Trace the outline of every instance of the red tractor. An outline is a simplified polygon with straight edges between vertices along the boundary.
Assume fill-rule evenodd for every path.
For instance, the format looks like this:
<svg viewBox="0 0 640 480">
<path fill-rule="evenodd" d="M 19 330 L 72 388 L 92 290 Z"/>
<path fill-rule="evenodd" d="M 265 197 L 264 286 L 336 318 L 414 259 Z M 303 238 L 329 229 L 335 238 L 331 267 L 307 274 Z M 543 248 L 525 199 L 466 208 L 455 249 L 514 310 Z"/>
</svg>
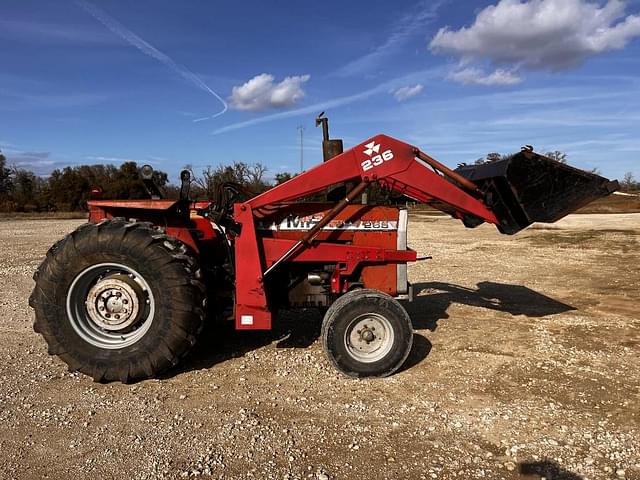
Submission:
<svg viewBox="0 0 640 480">
<path fill-rule="evenodd" d="M 412 300 L 412 291 L 407 274 L 407 263 L 416 261 L 416 253 L 407 246 L 408 210 L 395 206 L 370 205 L 360 199 L 370 187 L 396 192 L 411 200 L 428 204 L 473 227 L 489 221 L 503 234 L 513 234 L 535 222 L 552 222 L 617 188 L 617 182 L 564 165 L 525 148 L 511 158 L 483 165 L 463 166 L 453 171 L 415 147 L 384 135 L 377 135 L 342 153 L 342 141 L 329 139 L 326 118 L 318 118 L 324 132 L 324 163 L 250 199 L 238 184 L 223 183 L 210 203 L 188 200 L 189 174 L 183 171 L 180 200 L 161 200 L 150 182 L 151 200 L 90 200 L 88 222 L 52 246 L 34 275 L 35 287 L 29 301 L 35 312 L 35 330 L 44 336 L 51 354 L 58 355 L 73 370 L 78 370 L 98 380 L 127 382 L 153 377 L 178 363 L 195 343 L 207 318 L 231 318 L 239 330 L 269 330 L 278 308 L 318 308 L 325 311 L 320 340 L 331 363 L 342 372 L 352 377 L 389 376 L 401 366 L 411 350 L 413 335 L 411 320 L 399 300 Z M 304 202 L 311 194 L 324 194 L 327 202 Z M 151 168 L 143 168 L 143 177 L 150 180 Z"/>
</svg>

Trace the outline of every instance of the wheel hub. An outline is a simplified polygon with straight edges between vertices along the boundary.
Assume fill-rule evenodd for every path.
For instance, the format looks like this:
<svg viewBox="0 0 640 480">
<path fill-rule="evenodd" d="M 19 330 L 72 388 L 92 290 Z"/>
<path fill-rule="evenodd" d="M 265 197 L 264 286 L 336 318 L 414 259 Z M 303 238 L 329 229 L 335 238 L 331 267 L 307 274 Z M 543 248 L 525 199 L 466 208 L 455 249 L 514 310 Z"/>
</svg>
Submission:
<svg viewBox="0 0 640 480">
<path fill-rule="evenodd" d="M 138 320 L 141 309 L 140 301 L 144 294 L 138 283 L 126 275 L 117 274 L 106 277 L 98 281 L 88 292 L 86 302 L 87 311 L 90 318 L 100 328 L 110 331 L 122 331 L 133 325 Z"/>
<path fill-rule="evenodd" d="M 388 321 L 381 316 L 376 314 L 369 314 L 360 317 L 352 323 L 350 330 L 347 334 L 347 346 L 350 352 L 362 361 L 372 361 L 389 348 L 392 338 Z"/>
<path fill-rule="evenodd" d="M 368 343 L 372 342 L 376 337 L 372 330 L 371 330 L 367 329 L 363 331 L 360 335 L 362 340 Z"/>
</svg>

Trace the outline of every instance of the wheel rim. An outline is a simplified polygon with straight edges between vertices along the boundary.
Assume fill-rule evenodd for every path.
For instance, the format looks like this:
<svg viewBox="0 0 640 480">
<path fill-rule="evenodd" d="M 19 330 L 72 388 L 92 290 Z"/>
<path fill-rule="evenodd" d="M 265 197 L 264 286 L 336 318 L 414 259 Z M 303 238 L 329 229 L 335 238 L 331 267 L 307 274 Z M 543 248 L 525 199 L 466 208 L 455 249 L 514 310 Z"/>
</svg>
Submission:
<svg viewBox="0 0 640 480">
<path fill-rule="evenodd" d="M 390 352 L 392 348 L 394 340 L 394 334 L 392 326 L 388 319 L 377 313 L 367 313 L 354 318 L 350 323 L 345 331 L 345 346 L 348 353 L 354 358 L 363 363 L 371 363 L 380 360 Z"/>
<path fill-rule="evenodd" d="M 101 263 L 87 268 L 78 274 L 70 286 L 67 296 L 67 314 L 72 328 L 85 341 L 100 348 L 109 349 L 118 349 L 134 344 L 142 338 L 150 327 L 154 317 L 155 303 L 152 291 L 145 279 L 134 269 L 118 263 Z"/>
</svg>

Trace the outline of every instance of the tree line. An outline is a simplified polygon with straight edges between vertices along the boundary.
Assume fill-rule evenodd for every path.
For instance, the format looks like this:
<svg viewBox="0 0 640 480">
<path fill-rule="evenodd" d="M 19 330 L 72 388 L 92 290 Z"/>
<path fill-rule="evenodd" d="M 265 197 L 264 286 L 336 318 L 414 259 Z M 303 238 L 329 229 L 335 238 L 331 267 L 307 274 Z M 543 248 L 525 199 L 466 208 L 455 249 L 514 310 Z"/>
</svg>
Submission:
<svg viewBox="0 0 640 480">
<path fill-rule="evenodd" d="M 41 177 L 26 169 L 8 165 L 5 157 L 0 151 L 0 212 L 30 212 L 81 211 L 86 210 L 91 189 L 99 185 L 103 190 L 102 199 L 141 199 L 149 197 L 143 183 L 139 165 L 134 161 L 125 162 L 118 167 L 111 165 L 88 165 L 70 166 L 54 170 L 49 177 Z M 267 167 L 261 164 L 248 164 L 241 161 L 232 164 L 206 167 L 200 174 L 194 175 L 191 166 L 185 167 L 192 172 L 191 197 L 195 199 L 212 199 L 217 188 L 222 182 L 231 182 L 238 183 L 251 192 L 258 194 L 277 184 L 285 182 L 296 175 L 286 172 L 277 173 L 273 181 L 266 180 Z M 155 170 L 154 180 L 166 198 L 177 198 L 179 194 L 179 186 L 170 183 L 166 172 Z M 640 181 L 636 180 L 632 173 L 628 171 L 620 182 L 622 191 L 640 191 Z M 478 159 L 475 164 L 489 163 L 510 157 L 497 153 L 490 153 L 485 157 Z M 383 191 L 370 191 L 370 202 L 389 200 Z M 545 153 L 550 157 L 563 163 L 567 162 L 567 154 L 557 151 Z"/>
<path fill-rule="evenodd" d="M 0 212 L 37 212 L 60 211 L 77 211 L 86 210 L 86 204 L 92 187 L 99 186 L 104 190 L 103 198 L 141 199 L 149 197 L 141 180 L 140 169 L 136 162 L 126 162 L 118 167 L 111 165 L 83 165 L 56 169 L 47 177 L 41 177 L 26 169 L 15 166 L 8 167 L 5 156 L 0 153 Z M 168 185 L 168 175 L 163 172 L 154 172 L 155 179 L 159 186 L 164 187 Z"/>
<path fill-rule="evenodd" d="M 92 188 L 99 186 L 103 190 L 101 198 L 108 199 L 142 199 L 150 197 L 142 181 L 141 166 L 132 161 L 124 162 L 120 166 L 108 165 L 88 165 L 70 166 L 55 170 L 47 177 L 39 176 L 26 169 L 8 165 L 6 157 L 0 151 L 0 212 L 53 212 L 82 211 L 87 209 L 87 204 Z M 218 185 L 224 182 L 237 182 L 253 193 L 261 193 L 273 185 L 264 178 L 268 168 L 260 164 L 248 164 L 241 162 L 231 164 L 205 168 L 200 175 L 194 175 L 191 187 L 191 196 L 195 199 L 211 199 Z M 154 170 L 154 181 L 166 198 L 178 198 L 180 187 L 170 183 L 167 172 Z M 276 174 L 275 183 L 280 183 L 292 177 L 291 173 Z"/>
</svg>

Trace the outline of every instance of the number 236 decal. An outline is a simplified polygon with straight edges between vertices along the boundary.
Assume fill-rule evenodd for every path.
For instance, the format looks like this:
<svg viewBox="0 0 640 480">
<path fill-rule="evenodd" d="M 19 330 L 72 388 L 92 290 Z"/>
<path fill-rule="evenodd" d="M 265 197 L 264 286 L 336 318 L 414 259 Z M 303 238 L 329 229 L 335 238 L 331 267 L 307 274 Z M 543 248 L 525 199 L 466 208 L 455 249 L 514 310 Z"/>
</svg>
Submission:
<svg viewBox="0 0 640 480">
<path fill-rule="evenodd" d="M 391 150 L 386 150 L 380 154 L 375 155 L 371 158 L 361 162 L 361 167 L 363 171 L 367 171 L 373 168 L 383 164 L 384 162 L 392 160 L 395 156 Z"/>
</svg>

